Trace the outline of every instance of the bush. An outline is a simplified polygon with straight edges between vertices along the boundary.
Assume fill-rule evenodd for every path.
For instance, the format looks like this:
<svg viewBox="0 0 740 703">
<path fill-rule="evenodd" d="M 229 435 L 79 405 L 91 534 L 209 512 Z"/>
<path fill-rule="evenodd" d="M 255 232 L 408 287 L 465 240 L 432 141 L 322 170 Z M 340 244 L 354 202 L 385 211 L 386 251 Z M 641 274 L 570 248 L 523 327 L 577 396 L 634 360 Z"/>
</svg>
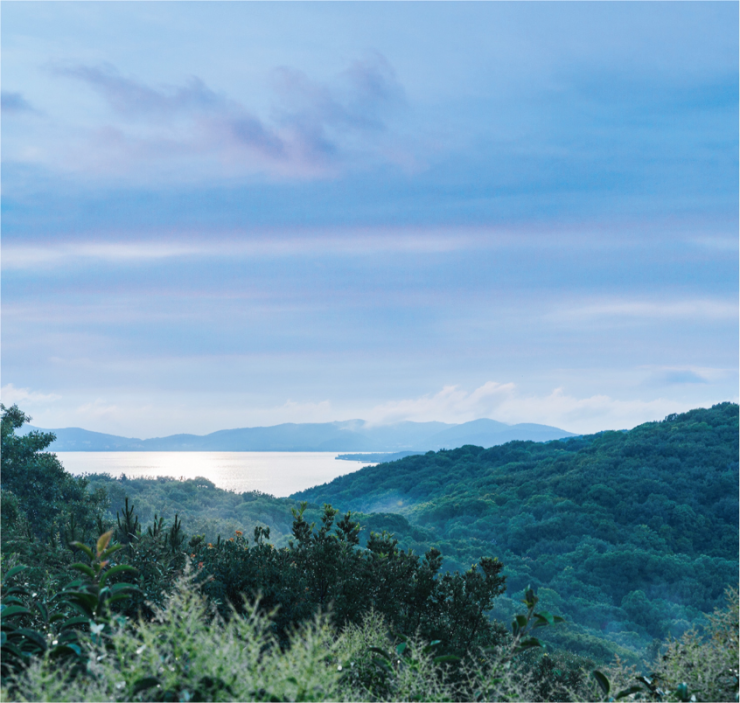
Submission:
<svg viewBox="0 0 740 703">
<path fill-rule="evenodd" d="M 81 655 L 76 662 L 56 659 L 50 649 L 7 680 L 2 693 L 3 700 L 34 701 L 203 701 L 448 700 L 537 700 L 532 677 L 514 658 L 528 640 L 529 627 L 543 614 L 522 616 L 528 623 L 509 645 L 480 653 L 465 663 L 450 655 L 437 656 L 437 642 L 429 643 L 417 637 L 400 638 L 390 635 L 384 618 L 370 610 L 360 622 L 337 631 L 323 612 L 295 627 L 283 643 L 276 636 L 271 618 L 256 604 L 245 603 L 240 614 L 225 619 L 194 584 L 191 573 L 178 581 L 162 607 L 155 606 L 153 620 L 133 623 L 112 619 L 100 635 L 80 639 Z"/>
</svg>

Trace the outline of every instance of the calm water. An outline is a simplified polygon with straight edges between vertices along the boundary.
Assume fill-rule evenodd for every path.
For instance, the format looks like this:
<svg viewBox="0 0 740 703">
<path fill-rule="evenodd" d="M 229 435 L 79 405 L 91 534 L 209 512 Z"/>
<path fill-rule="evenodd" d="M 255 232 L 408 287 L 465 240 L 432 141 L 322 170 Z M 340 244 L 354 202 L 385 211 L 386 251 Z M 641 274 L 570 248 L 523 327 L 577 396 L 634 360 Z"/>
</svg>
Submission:
<svg viewBox="0 0 740 703">
<path fill-rule="evenodd" d="M 339 476 L 354 472 L 369 464 L 334 459 L 338 453 L 318 452 L 56 452 L 66 470 L 73 474 L 96 473 L 109 473 L 115 477 L 125 473 L 129 477 L 160 477 L 189 478 L 205 477 L 221 488 L 238 492 L 257 490 L 279 497 L 284 497 L 301 490 L 328 482 Z"/>
</svg>

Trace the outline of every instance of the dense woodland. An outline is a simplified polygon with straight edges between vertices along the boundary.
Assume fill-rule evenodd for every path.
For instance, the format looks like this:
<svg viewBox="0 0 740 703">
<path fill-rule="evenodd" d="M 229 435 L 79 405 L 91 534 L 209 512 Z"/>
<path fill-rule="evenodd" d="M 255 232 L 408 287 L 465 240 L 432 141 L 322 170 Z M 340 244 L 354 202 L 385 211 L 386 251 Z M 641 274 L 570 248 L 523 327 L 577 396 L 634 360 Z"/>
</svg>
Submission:
<svg viewBox="0 0 740 703">
<path fill-rule="evenodd" d="M 475 446 L 414 456 L 361 470 L 288 499 L 218 490 L 209 480 L 116 479 L 103 475 L 73 478 L 46 449 L 54 436 L 37 432 L 21 437 L 15 433 L 28 419 L 17 407 L 2 410 L 3 700 L 598 700 L 616 697 L 638 700 L 737 700 L 737 591 L 738 547 L 738 406 L 727 403 L 621 431 L 547 443 L 515 442 L 485 450 Z"/>
<path fill-rule="evenodd" d="M 614 652 L 643 648 L 651 639 L 680 634 L 721 602 L 725 586 L 738 583 L 738 405 L 726 403 L 642 425 L 628 432 L 611 432 L 549 443 L 513 442 L 485 450 L 471 446 L 406 458 L 389 466 L 377 465 L 303 492 L 297 498 L 359 511 L 391 511 L 407 518 L 410 538 L 424 544 L 424 534 L 448 557 L 450 568 L 460 568 L 483 554 L 495 554 L 505 563 L 509 593 L 519 593 L 528 585 L 535 586 L 548 607 L 584 628 L 561 631 L 557 637 L 570 639 L 569 646 L 597 657 L 602 648 L 591 636 L 602 637 L 622 647 Z"/>
</svg>

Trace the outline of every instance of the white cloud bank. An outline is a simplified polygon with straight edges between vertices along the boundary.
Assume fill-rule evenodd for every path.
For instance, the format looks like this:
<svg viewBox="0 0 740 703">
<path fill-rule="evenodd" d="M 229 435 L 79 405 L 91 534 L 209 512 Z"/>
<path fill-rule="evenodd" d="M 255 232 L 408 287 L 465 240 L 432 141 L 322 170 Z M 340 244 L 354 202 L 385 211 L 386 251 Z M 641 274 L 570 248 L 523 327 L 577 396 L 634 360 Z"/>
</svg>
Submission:
<svg viewBox="0 0 740 703">
<path fill-rule="evenodd" d="M 384 424 L 402 421 L 440 421 L 459 423 L 486 417 L 511 424 L 522 423 L 535 423 L 551 425 L 576 433 L 588 433 L 611 429 L 628 429 L 644 422 L 660 420 L 670 413 L 685 411 L 695 407 L 697 403 L 682 403 L 672 399 L 636 400 L 620 400 L 602 394 L 579 398 L 568 394 L 561 388 L 556 388 L 546 395 L 524 394 L 514 384 L 490 381 L 469 393 L 458 386 L 446 386 L 436 394 L 386 403 L 375 407 L 367 415 L 367 420 L 374 424 Z"/>
<path fill-rule="evenodd" d="M 61 396 L 54 394 L 46 394 L 30 390 L 29 388 L 17 388 L 11 383 L 4 385 L 0 390 L 0 400 L 6 407 L 15 404 L 21 404 L 23 410 L 30 404 L 42 404 L 52 402 L 61 399 Z"/>
</svg>

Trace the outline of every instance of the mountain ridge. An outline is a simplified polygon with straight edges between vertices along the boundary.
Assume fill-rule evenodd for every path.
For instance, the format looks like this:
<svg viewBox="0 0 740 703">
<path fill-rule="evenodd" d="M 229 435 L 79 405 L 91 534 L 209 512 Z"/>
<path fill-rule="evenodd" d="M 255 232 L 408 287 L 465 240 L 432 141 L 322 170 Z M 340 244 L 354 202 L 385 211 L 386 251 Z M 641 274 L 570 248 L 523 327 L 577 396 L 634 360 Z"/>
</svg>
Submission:
<svg viewBox="0 0 740 703">
<path fill-rule="evenodd" d="M 55 433 L 56 439 L 50 446 L 50 451 L 306 451 L 369 452 L 430 451 L 472 444 L 485 447 L 496 446 L 514 440 L 547 441 L 577 436 L 557 427 L 527 423 L 510 425 L 485 418 L 464 423 L 418 422 L 406 421 L 389 425 L 372 425 L 361 420 L 340 421 L 328 423 L 285 423 L 271 426 L 220 430 L 204 435 L 197 435 L 184 433 L 147 439 L 130 438 L 76 428 L 43 429 L 28 425 L 23 428 L 26 433 L 35 430 Z"/>
</svg>

